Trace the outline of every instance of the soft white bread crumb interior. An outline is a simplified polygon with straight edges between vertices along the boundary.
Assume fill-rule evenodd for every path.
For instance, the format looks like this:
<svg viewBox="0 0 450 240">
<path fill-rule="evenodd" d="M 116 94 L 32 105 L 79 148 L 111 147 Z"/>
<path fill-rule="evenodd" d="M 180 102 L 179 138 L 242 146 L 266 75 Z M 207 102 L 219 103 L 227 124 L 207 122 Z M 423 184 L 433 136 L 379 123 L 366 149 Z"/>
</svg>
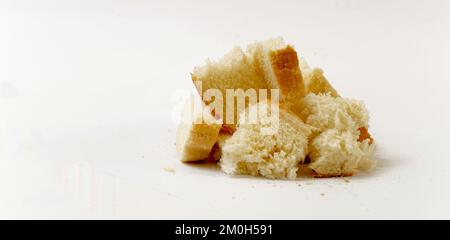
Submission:
<svg viewBox="0 0 450 240">
<path fill-rule="evenodd" d="M 360 129 L 363 128 L 367 129 L 369 117 L 368 112 L 362 102 L 328 95 L 321 95 L 309 94 L 302 100 L 302 116 L 306 123 L 314 127 L 317 131 L 309 146 L 309 156 L 311 160 L 310 167 L 316 172 L 319 177 L 348 176 L 353 175 L 358 169 L 367 170 L 373 167 L 374 161 L 370 160 L 374 145 L 370 144 L 372 140 L 368 138 L 360 141 Z"/>
<path fill-rule="evenodd" d="M 362 127 L 368 128 L 369 114 L 362 101 L 340 98 L 341 97 L 335 98 L 328 94 L 324 95 L 322 94 L 318 95 L 310 93 L 302 100 L 302 108 L 301 115 L 303 120 L 308 124 L 316 128 L 320 131 L 324 131 L 329 129 L 348 130 L 360 133 L 358 129 Z"/>
<path fill-rule="evenodd" d="M 357 141 L 357 136 L 351 131 L 342 131 L 334 129 L 330 129 L 323 132 L 313 139 L 309 148 L 309 154 L 311 161 L 309 167 L 315 171 L 318 177 L 325 177 L 348 176 L 355 174 L 358 169 L 365 170 L 369 170 L 373 167 L 374 163 L 369 157 L 371 154 L 373 149 L 373 145 L 369 145 L 369 139 L 362 142 Z"/>
<path fill-rule="evenodd" d="M 222 150 L 222 157 L 220 161 L 221 169 L 228 174 L 246 175 L 263 176 L 269 178 L 287 178 L 292 179 L 296 178 L 299 165 L 304 159 L 307 153 L 308 143 L 308 138 L 312 132 L 312 128 L 303 123 L 300 118 L 286 110 L 280 109 L 277 117 L 276 114 L 257 114 L 257 121 L 253 124 L 245 123 L 239 124 L 236 132 L 229 139 L 225 141 Z M 258 111 L 258 109 L 266 109 L 270 108 L 270 104 L 257 104 L 249 107 L 248 116 Z M 246 118 L 241 116 L 240 121 Z M 266 131 L 269 135 L 262 134 Z"/>
<path fill-rule="evenodd" d="M 222 116 L 225 124 L 234 131 L 239 111 L 237 107 L 234 108 L 234 119 L 229 119 L 230 113 L 223 113 L 227 110 L 226 89 L 241 89 L 245 91 L 249 89 L 254 89 L 259 97 L 259 89 L 268 89 L 267 97 L 271 97 L 270 89 L 276 89 L 280 90 L 280 99 L 283 104 L 288 105 L 297 105 L 299 99 L 305 95 L 304 85 L 302 76 L 299 65 L 297 53 L 293 47 L 286 44 L 282 38 L 276 38 L 250 44 L 245 53 L 241 48 L 236 47 L 221 59 L 217 61 L 207 61 L 206 65 L 195 68 L 192 74 L 192 79 L 197 85 L 197 90 L 202 94 L 211 89 L 217 89 L 223 94 L 223 103 Z M 286 106 L 292 110 L 297 110 L 299 107 L 295 107 Z M 206 105 L 211 102 L 205 101 Z"/>
<path fill-rule="evenodd" d="M 203 111 L 195 111 L 195 100 L 187 102 L 183 111 L 182 118 L 177 130 L 176 147 L 180 155 L 180 161 L 185 162 L 203 160 L 208 158 L 209 154 L 215 143 L 220 131 L 222 125 L 215 119 L 206 106 L 204 107 Z"/>
<path fill-rule="evenodd" d="M 265 79 L 254 69 L 253 60 L 244 53 L 241 48 L 237 47 L 217 61 L 212 61 L 208 60 L 204 66 L 198 67 L 195 68 L 192 74 L 192 79 L 196 85 L 197 89 L 202 96 L 207 90 L 212 89 L 219 90 L 223 97 L 222 101 L 223 105 L 222 113 L 218 113 L 222 117 L 224 122 L 232 128 L 234 128 L 235 123 L 237 123 L 237 107 L 234 108 L 233 119 L 227 119 L 227 114 L 224 114 L 227 108 L 226 101 L 226 89 L 243 89 L 241 90 L 255 89 L 257 93 L 259 89 L 267 89 L 267 85 Z M 211 102 L 205 101 L 206 105 Z"/>
<path fill-rule="evenodd" d="M 254 68 L 252 60 L 244 53 L 240 47 L 235 47 L 235 48 L 218 61 L 214 61 L 208 60 L 204 66 L 200 67 L 195 67 L 192 76 L 192 81 L 201 81 L 202 86 L 200 94 L 209 89 L 219 89 L 224 95 L 227 89 L 243 89 L 245 90 L 250 88 L 257 89 L 266 89 L 266 81 L 258 74 Z"/>
</svg>

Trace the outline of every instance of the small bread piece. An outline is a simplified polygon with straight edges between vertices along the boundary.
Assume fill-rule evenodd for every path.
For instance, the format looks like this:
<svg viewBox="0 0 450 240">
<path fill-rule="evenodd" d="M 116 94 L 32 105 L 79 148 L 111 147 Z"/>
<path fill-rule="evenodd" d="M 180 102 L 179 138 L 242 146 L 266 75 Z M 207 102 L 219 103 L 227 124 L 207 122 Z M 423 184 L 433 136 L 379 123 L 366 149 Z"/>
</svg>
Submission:
<svg viewBox="0 0 450 240">
<path fill-rule="evenodd" d="M 280 89 L 280 100 L 290 109 L 295 109 L 292 105 L 298 103 L 298 100 L 305 96 L 305 87 L 299 65 L 297 53 L 293 47 L 286 44 L 282 38 L 276 38 L 261 42 L 257 42 L 248 46 L 248 54 L 252 57 L 255 68 L 260 75 L 263 75 L 267 82 L 268 87 L 272 89 Z"/>
<path fill-rule="evenodd" d="M 369 157 L 372 154 L 373 146 L 369 146 L 369 139 L 362 142 L 357 141 L 357 136 L 351 131 L 341 131 L 334 129 L 330 129 L 323 132 L 311 142 L 309 150 L 309 156 L 311 159 L 311 164 L 308 166 L 316 173 L 315 177 L 336 177 L 351 176 L 356 173 L 359 169 L 364 170 L 368 170 L 372 168 L 375 161 L 371 161 Z"/>
<path fill-rule="evenodd" d="M 267 85 L 265 79 L 254 68 L 252 60 L 244 53 L 240 47 L 235 47 L 232 51 L 227 54 L 221 59 L 217 61 L 212 61 L 208 60 L 204 66 L 200 67 L 195 67 L 191 76 L 200 95 L 203 96 L 205 92 L 211 89 L 219 90 L 222 94 L 223 98 L 223 106 L 222 113 L 218 113 L 223 119 L 225 124 L 231 129 L 234 130 L 237 119 L 238 110 L 235 108 L 234 119 L 227 119 L 227 115 L 225 112 L 227 108 L 226 103 L 226 89 L 241 89 L 245 91 L 249 89 L 255 89 L 258 94 L 258 89 L 267 89 Z M 206 105 L 211 102 L 205 101 Z"/>
<path fill-rule="evenodd" d="M 338 98 L 333 97 L 329 94 L 325 95 L 318 95 L 310 93 L 302 100 L 302 110 L 301 115 L 303 120 L 308 124 L 316 128 L 320 131 L 324 131 L 329 129 L 348 130 L 355 132 L 359 135 L 359 129 L 364 128 L 368 129 L 369 114 L 362 101 L 347 99 L 338 97 Z"/>
<path fill-rule="evenodd" d="M 334 97 L 338 97 L 340 96 L 325 77 L 323 73 L 323 70 L 318 68 L 314 68 L 310 73 L 310 74 L 306 75 L 305 85 L 308 92 L 308 93 L 323 94 L 327 94 L 327 93 Z"/>
<path fill-rule="evenodd" d="M 235 133 L 224 144 L 222 148 L 222 157 L 220 160 L 221 169 L 228 174 L 261 176 L 274 179 L 285 178 L 293 179 L 296 178 L 299 165 L 304 160 L 307 153 L 308 143 L 308 138 L 312 131 L 311 127 L 303 123 L 299 117 L 289 111 L 279 108 L 279 116 L 262 114 L 258 114 L 256 123 L 241 123 L 244 117 L 240 118 L 240 123 Z M 258 111 L 258 109 L 269 108 L 269 104 L 260 104 L 249 106 L 249 115 Z M 268 130 L 273 134 L 270 135 L 262 135 L 263 129 Z"/>
<path fill-rule="evenodd" d="M 184 109 L 181 122 L 179 125 L 177 130 L 176 147 L 180 155 L 180 160 L 183 162 L 189 162 L 207 159 L 212 148 L 219 134 L 222 125 L 219 123 L 209 111 L 207 107 L 205 107 L 203 112 L 194 112 L 193 108 L 194 102 L 190 100 L 186 105 Z"/>
<path fill-rule="evenodd" d="M 375 146 L 371 144 L 373 140 L 367 132 L 369 116 L 367 111 L 363 103 L 359 101 L 330 96 L 330 94 L 324 95 L 317 95 L 310 93 L 302 101 L 303 107 L 302 116 L 306 123 L 314 127 L 318 130 L 309 147 L 309 156 L 311 160 L 310 168 L 314 170 L 318 177 L 328 177 L 351 176 L 359 170 L 369 170 L 374 167 L 375 162 L 369 159 Z"/>
<path fill-rule="evenodd" d="M 317 68 L 311 69 L 307 63 L 303 58 L 300 58 L 300 67 L 305 85 L 306 93 L 323 94 L 329 94 L 333 97 L 337 97 L 341 96 L 338 93 L 325 77 L 322 69 Z"/>
<path fill-rule="evenodd" d="M 300 58 L 300 66 L 305 84 L 306 94 L 312 93 L 318 95 L 328 95 L 335 98 L 340 97 L 339 93 L 337 92 L 325 77 L 322 70 L 317 68 L 311 69 L 307 63 L 303 58 Z M 368 131 L 367 127 L 359 127 L 360 134 L 359 141 L 361 142 L 366 139 L 370 139 L 370 145 L 373 141 L 373 139 Z"/>
</svg>

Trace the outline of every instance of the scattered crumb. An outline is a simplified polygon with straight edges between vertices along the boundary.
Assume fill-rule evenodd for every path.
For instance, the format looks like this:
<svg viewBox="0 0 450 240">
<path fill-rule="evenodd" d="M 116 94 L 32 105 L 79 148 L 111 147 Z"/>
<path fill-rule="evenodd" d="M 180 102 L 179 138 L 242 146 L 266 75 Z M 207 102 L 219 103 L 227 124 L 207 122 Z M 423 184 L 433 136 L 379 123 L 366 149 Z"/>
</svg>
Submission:
<svg viewBox="0 0 450 240">
<path fill-rule="evenodd" d="M 166 167 L 165 166 L 164 171 L 172 173 L 175 173 L 175 169 L 174 169 L 171 167 Z"/>
<path fill-rule="evenodd" d="M 272 187 L 277 187 L 277 185 L 275 184 L 273 184 Z"/>
<path fill-rule="evenodd" d="M 306 182 L 308 183 L 304 183 L 307 185 L 312 185 L 312 182 Z"/>
<path fill-rule="evenodd" d="M 237 198 L 234 196 L 232 196 L 232 200 L 235 200 Z"/>
<path fill-rule="evenodd" d="M 319 194 L 322 196 L 325 196 L 325 194 L 323 193 Z"/>
<path fill-rule="evenodd" d="M 344 181 L 347 183 L 351 182 L 349 181 L 351 180 L 349 180 L 345 178 L 344 177 Z"/>
<path fill-rule="evenodd" d="M 302 186 L 300 183 L 297 184 L 299 187 Z"/>
</svg>

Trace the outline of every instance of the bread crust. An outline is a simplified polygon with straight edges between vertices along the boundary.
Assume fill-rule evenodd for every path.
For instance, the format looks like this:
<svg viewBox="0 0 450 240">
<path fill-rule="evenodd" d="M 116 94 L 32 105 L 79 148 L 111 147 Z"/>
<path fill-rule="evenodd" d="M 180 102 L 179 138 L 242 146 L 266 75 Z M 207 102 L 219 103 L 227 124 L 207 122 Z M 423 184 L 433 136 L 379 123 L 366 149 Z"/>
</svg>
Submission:
<svg viewBox="0 0 450 240">
<path fill-rule="evenodd" d="M 214 124 L 200 123 L 202 124 L 193 124 L 184 143 L 177 143 L 179 151 L 181 154 L 181 162 L 187 162 L 203 160 L 208 158 L 210 152 L 213 147 L 220 130 L 220 125 Z M 181 126 L 179 127 L 189 127 L 187 126 Z"/>
<path fill-rule="evenodd" d="M 305 86 L 299 64 L 297 53 L 292 46 L 289 45 L 285 48 L 269 52 L 269 56 L 272 66 L 273 72 L 277 81 L 281 94 L 281 101 L 289 104 L 297 102 L 301 98 L 305 96 Z"/>
<path fill-rule="evenodd" d="M 236 128 L 234 128 L 231 126 L 225 124 L 223 125 L 222 126 L 220 130 L 221 133 L 225 133 L 231 135 L 236 131 Z"/>
<path fill-rule="evenodd" d="M 221 130 L 214 145 L 209 154 L 208 159 L 209 161 L 218 162 L 220 159 L 222 155 L 222 148 L 225 143 L 225 141 L 231 137 L 232 135 L 232 133 L 224 132 Z"/>
<path fill-rule="evenodd" d="M 225 96 L 225 89 L 280 89 L 280 103 L 286 111 L 280 113 L 284 125 L 289 126 L 290 132 L 298 131 L 305 134 L 306 146 L 301 158 L 296 164 L 305 163 L 305 154 L 312 154 L 309 148 L 312 139 L 322 132 L 335 127 L 327 126 L 320 130 L 315 129 L 323 125 L 314 126 L 314 131 L 307 133 L 306 127 L 301 124 L 296 124 L 297 116 L 306 117 L 301 115 L 302 107 L 300 101 L 308 93 L 331 96 L 333 101 L 339 101 L 340 96 L 325 77 L 322 70 L 317 68 L 311 69 L 299 59 L 297 52 L 292 46 L 285 44 L 283 40 L 279 38 L 253 44 L 248 46 L 248 50 L 244 52 L 238 47 L 218 62 L 207 62 L 206 66 L 195 69 L 191 76 L 193 83 L 200 82 L 200 85 L 196 84 L 197 91 L 201 94 L 208 89 L 219 89 Z M 187 142 L 188 146 L 184 149 L 187 155 L 199 154 L 204 158 L 213 161 L 220 161 L 222 169 L 227 173 L 238 174 L 260 175 L 271 178 L 294 177 L 290 170 L 279 169 L 277 164 L 285 162 L 281 157 L 267 156 L 253 153 L 263 152 L 268 149 L 267 144 L 254 145 L 256 150 L 250 154 L 241 146 L 248 146 L 263 139 L 263 136 L 257 136 L 255 126 L 247 126 L 243 128 L 235 124 L 223 124 L 218 130 L 216 126 L 192 126 L 192 132 L 203 132 L 199 134 L 192 134 Z M 358 173 L 358 169 L 352 165 L 339 165 L 339 161 L 346 162 L 356 162 L 357 154 L 350 158 L 343 153 L 352 151 L 335 149 L 328 146 L 329 152 L 338 154 L 323 154 L 326 161 L 314 171 L 311 159 L 307 162 L 308 168 L 312 170 L 308 175 L 317 178 L 348 177 Z M 357 123 L 351 126 L 351 143 L 358 146 L 363 145 L 365 151 L 374 141 L 368 130 L 368 123 L 361 124 Z M 280 147 L 270 150 L 281 156 L 286 152 L 288 157 L 294 155 L 289 151 L 298 152 L 290 149 L 281 151 Z M 219 140 L 221 134 L 236 136 L 228 143 Z M 279 138 L 285 140 L 280 146 L 292 145 L 289 138 Z M 319 168 L 330 162 L 337 165 L 333 168 Z M 276 164 L 265 164 L 266 160 L 273 161 L 277 160 Z M 219 114 L 222 118 L 226 118 L 226 112 Z M 344 127 L 338 130 L 347 131 L 350 127 Z M 213 103 L 203 100 L 206 105 Z M 333 112 L 332 107 L 325 112 Z M 221 149 L 225 149 L 223 157 Z M 255 159 L 263 159 L 256 163 Z M 242 128 L 236 131 L 237 126 Z M 329 142 L 329 138 L 323 141 Z M 230 163 L 236 163 L 236 167 Z M 285 136 L 290 134 L 284 132 Z"/>
<path fill-rule="evenodd" d="M 305 94 L 305 89 L 301 72 L 299 67 L 299 63 L 297 53 L 292 46 L 288 45 L 286 48 L 273 51 L 271 51 L 269 56 L 271 61 L 273 70 L 275 75 L 278 80 L 279 88 L 282 95 L 289 95 L 293 93 L 299 97 L 303 97 Z"/>
<path fill-rule="evenodd" d="M 195 102 L 191 100 L 186 105 L 183 111 L 182 119 L 177 129 L 176 138 L 176 148 L 180 155 L 180 160 L 183 162 L 187 162 L 203 160 L 208 158 L 209 154 L 215 143 L 220 131 L 222 124 L 218 123 L 213 115 L 207 114 L 204 115 L 203 112 L 193 113 L 192 107 Z"/>
<path fill-rule="evenodd" d="M 360 133 L 358 140 L 359 142 L 363 142 L 364 140 L 369 139 L 369 144 L 372 144 L 373 143 L 373 139 L 369 132 L 368 133 L 368 129 L 364 127 L 362 127 L 358 129 Z"/>
</svg>

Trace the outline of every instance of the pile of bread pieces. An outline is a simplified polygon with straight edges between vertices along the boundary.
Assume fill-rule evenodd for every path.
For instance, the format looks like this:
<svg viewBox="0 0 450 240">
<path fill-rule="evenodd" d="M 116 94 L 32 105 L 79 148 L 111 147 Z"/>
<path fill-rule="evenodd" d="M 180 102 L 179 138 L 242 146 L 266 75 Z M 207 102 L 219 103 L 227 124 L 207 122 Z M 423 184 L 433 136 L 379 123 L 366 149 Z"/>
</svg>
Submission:
<svg viewBox="0 0 450 240">
<path fill-rule="evenodd" d="M 360 171 L 372 170 L 376 162 L 371 158 L 374 148 L 374 141 L 368 130 L 369 115 L 362 101 L 342 98 L 325 77 L 322 70 L 317 68 L 310 68 L 303 58 L 299 58 L 293 46 L 286 44 L 282 38 L 276 38 L 250 44 L 245 51 L 237 47 L 217 61 L 207 61 L 205 65 L 194 69 L 191 76 L 202 101 L 202 111 L 196 115 L 192 113 L 193 101 L 186 105 L 182 118 L 191 120 L 181 122 L 178 128 L 176 145 L 182 162 L 205 161 L 217 161 L 222 171 L 228 174 L 261 176 L 274 179 L 296 179 L 300 169 L 309 169 L 312 177 L 338 177 L 351 176 Z M 277 100 L 279 104 L 276 114 L 256 114 L 255 121 L 244 121 L 265 107 L 267 111 L 273 111 L 270 92 L 266 102 L 258 98 L 258 102 L 244 102 L 246 110 L 232 114 L 226 112 L 227 107 L 223 105 L 223 111 L 211 110 L 211 98 L 205 98 L 204 93 L 210 89 L 215 89 L 225 96 L 228 89 L 257 89 L 278 90 Z M 262 131 L 275 130 L 268 134 Z M 230 102 L 223 100 L 225 105 Z"/>
</svg>

